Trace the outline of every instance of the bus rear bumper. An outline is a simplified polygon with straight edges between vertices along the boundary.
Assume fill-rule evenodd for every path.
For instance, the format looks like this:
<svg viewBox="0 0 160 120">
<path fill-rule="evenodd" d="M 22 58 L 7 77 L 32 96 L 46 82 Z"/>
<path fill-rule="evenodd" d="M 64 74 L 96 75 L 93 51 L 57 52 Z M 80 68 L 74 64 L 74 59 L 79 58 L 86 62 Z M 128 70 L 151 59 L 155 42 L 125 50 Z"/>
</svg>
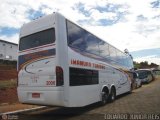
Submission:
<svg viewBox="0 0 160 120">
<path fill-rule="evenodd" d="M 17 88 L 18 98 L 21 103 L 31 104 L 40 105 L 59 106 L 64 106 L 64 100 L 63 95 L 64 97 L 64 92 L 62 87 L 19 87 Z"/>
</svg>

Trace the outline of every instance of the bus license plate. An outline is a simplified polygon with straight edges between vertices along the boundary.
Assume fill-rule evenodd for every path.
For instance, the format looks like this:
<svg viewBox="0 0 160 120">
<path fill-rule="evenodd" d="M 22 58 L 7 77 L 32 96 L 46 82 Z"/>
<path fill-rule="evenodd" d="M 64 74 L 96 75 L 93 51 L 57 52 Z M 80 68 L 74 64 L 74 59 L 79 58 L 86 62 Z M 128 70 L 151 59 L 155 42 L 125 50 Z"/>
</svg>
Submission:
<svg viewBox="0 0 160 120">
<path fill-rule="evenodd" d="M 32 98 L 40 98 L 40 93 L 32 93 Z"/>
</svg>

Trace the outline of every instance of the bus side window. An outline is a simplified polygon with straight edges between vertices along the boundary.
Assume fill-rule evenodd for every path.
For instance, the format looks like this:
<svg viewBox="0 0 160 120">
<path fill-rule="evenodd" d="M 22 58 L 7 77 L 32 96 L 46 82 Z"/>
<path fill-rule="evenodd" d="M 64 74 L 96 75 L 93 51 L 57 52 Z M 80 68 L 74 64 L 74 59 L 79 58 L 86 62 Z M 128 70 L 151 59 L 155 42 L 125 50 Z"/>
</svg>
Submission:
<svg viewBox="0 0 160 120">
<path fill-rule="evenodd" d="M 86 46 L 87 46 L 85 50 L 86 51 L 90 53 L 92 53 L 96 55 L 99 55 L 99 46 L 98 45 L 99 41 L 96 37 L 91 34 L 89 34 L 86 30 L 86 34 L 84 38 L 84 41 L 86 41 Z"/>
<path fill-rule="evenodd" d="M 83 38 L 84 32 L 84 30 L 74 24 L 69 21 L 67 21 L 67 29 L 68 41 L 68 45 L 74 48 L 81 49 L 79 50 L 84 50 L 86 48 L 86 44 Z"/>
</svg>

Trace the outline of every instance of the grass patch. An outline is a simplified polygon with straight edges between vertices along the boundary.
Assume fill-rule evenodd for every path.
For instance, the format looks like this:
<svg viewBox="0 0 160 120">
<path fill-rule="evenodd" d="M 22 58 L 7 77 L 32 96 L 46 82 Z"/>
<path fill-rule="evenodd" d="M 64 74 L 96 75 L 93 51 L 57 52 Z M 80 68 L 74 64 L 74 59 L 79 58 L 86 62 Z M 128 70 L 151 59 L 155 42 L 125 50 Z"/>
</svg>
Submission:
<svg viewBox="0 0 160 120">
<path fill-rule="evenodd" d="M 17 86 L 17 80 L 13 79 L 15 80 L 6 80 L 0 81 L 0 89 L 14 88 Z"/>
</svg>

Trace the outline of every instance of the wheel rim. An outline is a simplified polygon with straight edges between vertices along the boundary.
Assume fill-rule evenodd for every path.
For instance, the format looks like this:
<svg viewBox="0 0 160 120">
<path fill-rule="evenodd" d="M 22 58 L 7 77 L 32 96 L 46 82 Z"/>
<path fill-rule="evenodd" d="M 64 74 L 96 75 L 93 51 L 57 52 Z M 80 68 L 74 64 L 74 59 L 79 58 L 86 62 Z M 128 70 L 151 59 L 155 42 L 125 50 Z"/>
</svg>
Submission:
<svg viewBox="0 0 160 120">
<path fill-rule="evenodd" d="M 105 104 L 107 103 L 107 99 L 108 97 L 106 93 L 104 93 L 102 97 L 102 101 L 104 105 Z"/>
<path fill-rule="evenodd" d="M 114 100 L 115 98 L 115 94 L 113 90 L 112 89 L 111 99 Z"/>
</svg>

